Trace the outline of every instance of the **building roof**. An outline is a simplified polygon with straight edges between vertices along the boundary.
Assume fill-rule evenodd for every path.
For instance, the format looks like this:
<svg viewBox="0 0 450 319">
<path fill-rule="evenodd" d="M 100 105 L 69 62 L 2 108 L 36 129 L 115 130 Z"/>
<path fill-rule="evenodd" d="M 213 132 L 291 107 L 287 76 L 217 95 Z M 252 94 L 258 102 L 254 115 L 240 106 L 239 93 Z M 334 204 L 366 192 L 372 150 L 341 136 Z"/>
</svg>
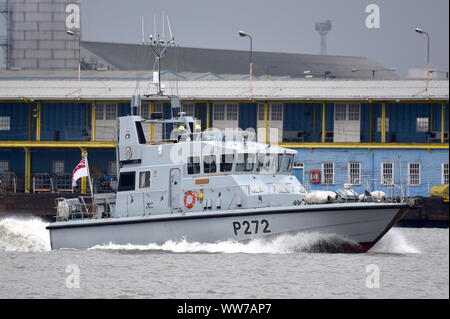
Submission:
<svg viewBox="0 0 450 319">
<path fill-rule="evenodd" d="M 285 53 L 267 52 L 253 52 L 254 74 L 260 76 L 305 77 L 304 71 L 311 71 L 310 75 L 316 77 L 323 78 L 327 71 L 329 76 L 342 79 L 372 79 L 372 72 L 368 71 L 352 72 L 352 69 L 370 70 L 377 69 L 386 69 L 381 65 L 365 57 Z M 176 73 L 188 73 L 203 74 L 210 73 L 218 75 L 226 74 L 231 75 L 248 75 L 249 52 L 238 50 L 214 49 L 180 47 L 174 48 L 169 46 L 162 61 L 162 69 L 170 70 Z M 115 70 L 154 70 L 155 60 L 153 52 L 149 46 L 130 44 L 81 41 L 85 60 L 88 64 L 97 58 L 107 63 Z M 376 79 L 399 79 L 398 75 L 393 72 L 385 71 L 376 72 Z"/>
<path fill-rule="evenodd" d="M 250 81 L 226 81 L 222 80 L 212 81 L 163 81 L 166 95 L 179 95 L 182 100 L 247 100 L 251 99 L 262 100 L 405 100 L 448 100 L 449 94 L 449 80 L 430 80 L 426 90 L 426 81 L 422 80 L 328 80 L 305 79 L 301 80 L 282 80 L 252 81 L 252 94 L 250 98 Z M 138 78 L 131 78 L 121 77 L 121 73 L 114 77 L 115 72 L 93 72 L 83 73 L 80 83 L 74 76 L 65 78 L 66 72 L 62 72 L 62 76 L 57 77 L 58 73 L 52 72 L 52 76 L 42 74 L 38 77 L 38 71 L 33 78 L 28 71 L 14 72 L 0 72 L 0 100 L 108 100 L 129 100 L 133 94 L 148 95 L 154 95 L 157 91 L 150 79 L 144 77 Z"/>
</svg>

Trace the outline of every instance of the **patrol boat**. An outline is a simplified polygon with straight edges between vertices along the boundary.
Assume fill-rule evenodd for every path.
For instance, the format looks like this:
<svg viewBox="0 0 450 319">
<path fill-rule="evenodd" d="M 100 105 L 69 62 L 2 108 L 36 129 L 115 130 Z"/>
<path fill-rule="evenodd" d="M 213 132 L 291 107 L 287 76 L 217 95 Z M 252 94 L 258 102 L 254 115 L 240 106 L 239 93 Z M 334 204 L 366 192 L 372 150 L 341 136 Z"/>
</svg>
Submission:
<svg viewBox="0 0 450 319">
<path fill-rule="evenodd" d="M 56 221 L 48 226 L 52 249 L 69 248 L 82 249 L 110 243 L 122 245 L 130 244 L 141 245 L 152 243 L 161 244 L 168 241 L 182 241 L 208 243 L 230 240 L 241 241 L 262 237 L 309 232 L 338 235 L 355 243 L 351 250 L 364 252 L 371 248 L 404 214 L 408 204 L 376 201 L 372 202 L 341 202 L 325 204 L 307 204 L 305 198 L 307 191 L 292 173 L 295 150 L 260 143 L 256 141 L 254 132 L 234 130 L 228 131 L 208 130 L 201 132 L 195 119 L 180 112 L 174 114 L 171 119 L 155 119 L 145 120 L 138 115 L 120 117 L 116 155 L 118 163 L 118 184 L 116 192 L 108 194 L 95 194 L 90 198 L 58 199 Z M 157 142 L 146 142 L 142 122 L 175 127 L 168 139 Z M 172 110 L 179 109 L 179 99 L 171 97 Z"/>
</svg>

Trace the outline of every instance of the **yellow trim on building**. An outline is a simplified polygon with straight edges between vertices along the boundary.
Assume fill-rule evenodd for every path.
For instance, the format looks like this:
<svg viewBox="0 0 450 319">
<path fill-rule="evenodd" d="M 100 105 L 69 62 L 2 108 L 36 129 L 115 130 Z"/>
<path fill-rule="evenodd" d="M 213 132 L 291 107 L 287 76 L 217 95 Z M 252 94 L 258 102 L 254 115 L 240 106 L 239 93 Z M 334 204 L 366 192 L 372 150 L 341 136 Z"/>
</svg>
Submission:
<svg viewBox="0 0 450 319">
<path fill-rule="evenodd" d="M 0 148 L 22 148 L 26 147 L 35 148 L 116 148 L 116 142 L 112 141 L 92 142 L 85 142 L 79 141 L 81 142 L 67 141 L 0 141 Z"/>
<path fill-rule="evenodd" d="M 29 148 L 24 148 L 25 154 L 25 175 L 24 180 L 25 178 L 25 193 L 31 193 L 31 152 Z"/>
<path fill-rule="evenodd" d="M 310 142 L 302 143 L 288 142 L 278 143 L 278 146 L 289 148 L 337 148 L 366 149 L 448 149 L 450 144 L 430 143 L 431 144 L 425 143 L 340 143 L 336 142 L 328 143 Z"/>
<path fill-rule="evenodd" d="M 266 144 L 270 144 L 269 127 L 269 105 L 268 103 L 264 103 L 264 120 L 265 138 L 265 142 Z"/>
<path fill-rule="evenodd" d="M 278 143 L 278 146 L 294 148 L 366 148 L 383 148 L 390 149 L 394 148 L 413 149 L 444 149 L 449 148 L 449 143 L 349 143 L 329 142 L 325 143 L 319 142 L 307 142 L 303 143 L 289 142 Z M 0 141 L 0 148 L 81 148 L 85 149 L 92 148 L 115 148 L 117 143 L 112 141 L 92 142 L 54 141 Z"/>
<path fill-rule="evenodd" d="M 386 103 L 382 103 L 381 110 L 381 141 L 382 143 L 386 143 Z"/>
<path fill-rule="evenodd" d="M 150 123 L 150 141 L 154 141 L 154 124 L 152 123 Z M 152 101 L 150 104 L 150 117 L 151 119 L 151 115 L 154 111 L 154 104 Z"/>
<path fill-rule="evenodd" d="M 324 143 L 326 142 L 326 103 L 322 103 L 322 129 L 321 142 Z"/>
<path fill-rule="evenodd" d="M 96 141 L 96 113 L 97 103 L 95 102 L 93 103 L 92 104 L 92 114 L 91 118 L 92 123 L 91 134 L 91 141 Z"/>
<path fill-rule="evenodd" d="M 207 108 L 206 111 L 206 128 L 210 128 L 211 127 L 210 118 L 210 102 L 207 102 L 206 107 Z"/>
<path fill-rule="evenodd" d="M 441 143 L 445 143 L 445 103 L 442 103 L 441 108 Z"/>
<path fill-rule="evenodd" d="M 36 128 L 36 140 L 39 141 L 40 141 L 41 137 L 41 112 L 42 106 L 41 108 L 41 103 L 37 103 L 36 109 L 37 107 Z"/>
</svg>

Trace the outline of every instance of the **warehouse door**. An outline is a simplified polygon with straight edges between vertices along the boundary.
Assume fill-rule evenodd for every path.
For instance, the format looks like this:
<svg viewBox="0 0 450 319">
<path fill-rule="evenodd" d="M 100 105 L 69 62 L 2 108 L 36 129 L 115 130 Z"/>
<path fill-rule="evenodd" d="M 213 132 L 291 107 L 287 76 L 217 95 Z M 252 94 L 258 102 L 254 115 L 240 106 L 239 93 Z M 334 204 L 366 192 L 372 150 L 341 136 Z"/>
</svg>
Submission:
<svg viewBox="0 0 450 319">
<path fill-rule="evenodd" d="M 117 130 L 117 121 L 118 107 L 116 103 L 100 103 L 95 105 L 96 113 L 95 111 L 96 123 L 96 141 L 113 141 L 117 140 L 116 132 Z"/>
<path fill-rule="evenodd" d="M 334 110 L 334 142 L 360 142 L 360 125 L 361 127 L 360 118 L 361 118 L 360 113 L 361 106 L 357 103 L 336 103 Z"/>
</svg>

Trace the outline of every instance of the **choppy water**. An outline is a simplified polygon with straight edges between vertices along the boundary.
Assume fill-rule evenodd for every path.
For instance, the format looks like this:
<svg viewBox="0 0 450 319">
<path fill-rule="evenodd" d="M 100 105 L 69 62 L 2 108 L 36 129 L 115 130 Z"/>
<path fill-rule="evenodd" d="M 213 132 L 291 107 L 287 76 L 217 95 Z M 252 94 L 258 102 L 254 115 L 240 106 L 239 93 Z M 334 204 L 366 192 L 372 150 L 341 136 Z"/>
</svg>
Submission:
<svg viewBox="0 0 450 319">
<path fill-rule="evenodd" d="M 394 228 L 367 254 L 316 253 L 318 247 L 331 246 L 341 238 L 316 234 L 305 234 L 293 236 L 281 236 L 273 240 L 253 240 L 248 243 L 224 242 L 213 244 L 167 242 L 163 245 L 125 246 L 110 245 L 94 247 L 88 250 L 68 250 L 50 251 L 47 223 L 37 219 L 2 218 L 0 222 L 0 298 L 449 298 L 449 229 L 428 229 Z"/>
</svg>

